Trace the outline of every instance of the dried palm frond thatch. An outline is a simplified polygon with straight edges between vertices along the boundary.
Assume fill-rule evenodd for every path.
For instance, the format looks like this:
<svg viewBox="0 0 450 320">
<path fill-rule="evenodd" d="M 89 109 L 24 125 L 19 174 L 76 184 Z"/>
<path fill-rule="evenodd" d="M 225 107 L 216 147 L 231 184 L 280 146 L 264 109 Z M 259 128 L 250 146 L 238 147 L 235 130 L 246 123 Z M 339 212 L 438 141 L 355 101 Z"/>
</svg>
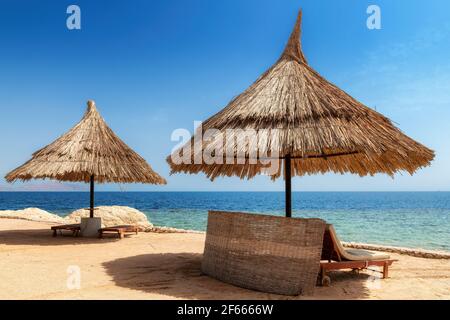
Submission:
<svg viewBox="0 0 450 320">
<path fill-rule="evenodd" d="M 52 143 L 33 154 L 32 159 L 11 172 L 5 177 L 8 182 L 16 180 L 44 179 L 48 178 L 61 181 L 82 182 L 89 182 L 92 175 L 97 183 L 138 183 L 165 184 L 166 180 L 152 170 L 145 160 L 130 148 L 109 128 L 97 110 L 94 101 L 88 101 L 88 108 L 82 120 L 69 131 Z"/>
<path fill-rule="evenodd" d="M 166 180 L 152 170 L 151 166 L 140 156 L 124 143 L 107 125 L 97 110 L 94 101 L 88 101 L 87 111 L 81 121 L 69 131 L 49 145 L 34 153 L 29 161 L 6 175 L 5 179 L 10 183 L 16 180 L 45 179 L 52 179 L 61 181 L 80 182 L 91 182 L 91 193 L 93 193 L 93 181 L 100 183 L 137 183 L 166 184 Z"/>
<path fill-rule="evenodd" d="M 302 12 L 300 11 L 293 31 L 283 53 L 277 62 L 271 67 L 245 91 L 234 99 L 222 110 L 203 123 L 202 130 L 217 129 L 219 134 L 228 129 L 254 129 L 258 133 L 263 131 L 274 132 L 258 146 L 270 154 L 278 154 L 279 170 L 271 175 L 274 180 L 282 175 L 281 162 L 285 160 L 285 175 L 290 176 L 331 172 L 340 173 L 348 172 L 362 176 L 384 173 L 392 176 L 401 170 L 412 174 L 421 167 L 428 166 L 434 157 L 434 152 L 402 133 L 389 119 L 354 99 L 348 94 L 319 75 L 307 62 L 302 50 L 300 41 Z M 224 164 L 190 163 L 175 163 L 170 155 L 167 159 L 172 172 L 196 173 L 203 172 L 211 179 L 221 176 L 237 176 L 241 178 L 251 178 L 258 174 L 265 173 L 266 167 L 259 162 L 255 164 L 250 161 L 252 157 L 247 150 L 239 150 L 238 146 L 242 144 L 227 145 L 226 140 L 216 139 L 212 136 L 201 148 L 194 148 L 194 138 L 190 142 L 191 159 L 198 158 L 213 143 L 223 140 L 222 150 L 215 149 L 217 154 L 226 154 L 226 150 L 233 150 L 235 158 L 243 157 L 243 163 Z"/>
</svg>

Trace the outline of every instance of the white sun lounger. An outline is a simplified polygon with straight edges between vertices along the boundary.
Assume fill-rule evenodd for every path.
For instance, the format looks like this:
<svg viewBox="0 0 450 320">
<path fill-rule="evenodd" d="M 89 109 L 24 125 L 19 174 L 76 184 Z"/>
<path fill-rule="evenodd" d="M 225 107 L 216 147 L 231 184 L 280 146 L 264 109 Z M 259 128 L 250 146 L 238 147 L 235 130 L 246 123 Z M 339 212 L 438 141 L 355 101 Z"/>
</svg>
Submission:
<svg viewBox="0 0 450 320">
<path fill-rule="evenodd" d="M 333 226 L 328 224 L 325 231 L 322 253 L 322 260 L 327 260 L 327 262 L 321 262 L 321 270 L 320 274 L 321 278 L 321 284 L 325 286 L 329 285 L 331 281 L 325 272 L 332 270 L 338 270 L 345 269 L 360 270 L 368 268 L 370 266 L 382 266 L 383 268 L 382 274 L 384 279 L 388 277 L 388 269 L 391 264 L 397 260 L 391 260 L 389 255 L 381 253 L 376 253 L 371 251 L 359 249 L 348 249 L 343 246 L 337 235 Z"/>
</svg>

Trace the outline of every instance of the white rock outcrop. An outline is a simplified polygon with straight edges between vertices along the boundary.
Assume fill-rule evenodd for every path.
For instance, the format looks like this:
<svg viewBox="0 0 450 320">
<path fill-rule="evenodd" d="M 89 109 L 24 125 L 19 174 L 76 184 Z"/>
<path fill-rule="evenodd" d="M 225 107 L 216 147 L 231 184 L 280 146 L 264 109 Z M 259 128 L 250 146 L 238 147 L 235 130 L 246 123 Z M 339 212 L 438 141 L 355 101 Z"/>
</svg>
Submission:
<svg viewBox="0 0 450 320">
<path fill-rule="evenodd" d="M 130 207 L 120 206 L 101 206 L 96 208 L 94 216 L 102 218 L 102 226 L 128 225 L 127 224 L 139 226 L 143 231 L 151 231 L 154 227 L 145 214 L 138 210 Z M 27 208 L 22 210 L 8 210 L 0 211 L 0 218 L 18 219 L 41 222 L 46 222 L 62 224 L 80 223 L 82 217 L 89 217 L 89 210 L 81 209 L 75 211 L 64 218 L 59 216 L 37 208 Z"/>
<path fill-rule="evenodd" d="M 341 243 L 346 247 L 358 249 L 372 250 L 375 251 L 390 252 L 395 253 L 424 258 L 441 259 L 450 259 L 450 254 L 449 252 L 433 250 L 429 250 L 417 248 L 410 248 L 389 246 L 368 244 L 362 243 L 346 242 Z"/>
<path fill-rule="evenodd" d="M 200 234 L 204 234 L 207 232 L 202 231 L 190 230 L 186 229 L 182 229 L 170 227 L 160 226 L 153 226 L 153 227 L 145 231 L 157 233 L 189 233 Z"/>
<path fill-rule="evenodd" d="M 33 221 L 43 222 L 62 223 L 66 223 L 65 219 L 59 216 L 37 208 L 28 208 L 21 210 L 8 210 L 0 211 L 0 218 L 19 219 Z"/>
<path fill-rule="evenodd" d="M 94 215 L 102 218 L 102 225 L 106 227 L 118 225 L 127 225 L 127 224 L 140 226 L 138 227 L 145 231 L 153 228 L 153 226 L 147 218 L 145 214 L 138 210 L 130 207 L 122 206 L 100 206 L 95 208 Z M 65 220 L 66 223 L 79 223 L 82 217 L 89 217 L 89 210 L 84 209 L 80 209 L 75 211 L 66 217 Z"/>
</svg>

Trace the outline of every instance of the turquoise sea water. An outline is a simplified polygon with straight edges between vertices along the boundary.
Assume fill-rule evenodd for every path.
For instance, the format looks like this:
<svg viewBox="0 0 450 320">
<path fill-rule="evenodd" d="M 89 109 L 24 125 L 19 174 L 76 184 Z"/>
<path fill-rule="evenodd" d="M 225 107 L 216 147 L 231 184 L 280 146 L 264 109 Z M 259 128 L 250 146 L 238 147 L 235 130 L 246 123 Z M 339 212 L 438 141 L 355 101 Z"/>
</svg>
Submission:
<svg viewBox="0 0 450 320">
<path fill-rule="evenodd" d="M 318 217 L 334 224 L 342 240 L 420 248 L 434 249 L 450 251 L 450 192 L 302 192 L 293 194 L 293 215 L 297 217 Z M 240 211 L 284 215 L 284 193 L 280 192 L 97 192 L 96 197 L 96 205 L 122 205 L 136 208 L 144 212 L 155 225 L 198 230 L 205 230 L 208 210 Z M 80 192 L 0 192 L 0 210 L 21 209 L 28 207 L 37 207 L 62 216 L 66 215 L 76 209 L 87 207 L 89 203 L 89 193 Z"/>
</svg>

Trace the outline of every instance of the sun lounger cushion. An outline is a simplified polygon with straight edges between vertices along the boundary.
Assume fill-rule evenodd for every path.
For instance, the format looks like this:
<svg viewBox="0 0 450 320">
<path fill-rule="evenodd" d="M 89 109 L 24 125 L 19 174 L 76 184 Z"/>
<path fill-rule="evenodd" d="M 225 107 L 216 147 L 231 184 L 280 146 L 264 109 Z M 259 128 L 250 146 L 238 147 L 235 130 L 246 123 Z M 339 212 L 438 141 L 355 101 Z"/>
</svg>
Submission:
<svg viewBox="0 0 450 320">
<path fill-rule="evenodd" d="M 327 230 L 328 230 L 333 241 L 335 245 L 335 248 L 342 260 L 355 261 L 379 260 L 385 260 L 390 258 L 390 256 L 386 254 L 379 253 L 375 253 L 370 251 L 359 249 L 348 249 L 344 248 L 340 240 L 337 235 L 333 226 L 331 225 L 327 225 Z"/>
<path fill-rule="evenodd" d="M 370 251 L 359 249 L 345 249 L 346 255 L 347 260 L 353 260 L 357 261 L 362 260 L 385 260 L 390 258 L 390 256 L 386 254 L 382 253 L 377 253 Z"/>
</svg>

